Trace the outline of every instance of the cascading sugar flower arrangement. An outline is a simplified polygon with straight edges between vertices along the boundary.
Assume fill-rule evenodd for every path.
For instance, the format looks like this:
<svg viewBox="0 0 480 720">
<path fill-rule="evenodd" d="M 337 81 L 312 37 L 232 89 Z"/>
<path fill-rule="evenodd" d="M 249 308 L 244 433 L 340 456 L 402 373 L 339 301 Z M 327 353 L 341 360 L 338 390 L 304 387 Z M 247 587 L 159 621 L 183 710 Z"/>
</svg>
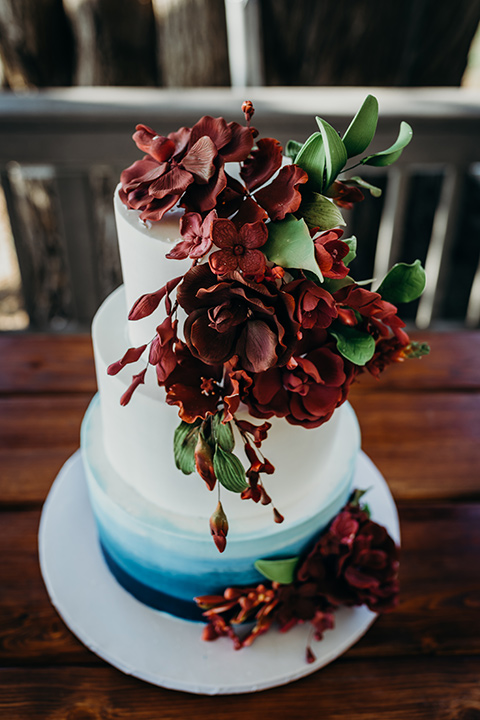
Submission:
<svg viewBox="0 0 480 720">
<path fill-rule="evenodd" d="M 158 223 L 174 205 L 184 209 L 179 226 L 180 241 L 167 253 L 172 262 L 172 279 L 156 291 L 141 296 L 130 310 L 129 320 L 139 320 L 165 307 L 154 337 L 142 346 L 128 349 L 122 359 L 110 365 L 108 372 L 113 375 L 145 355 L 146 365 L 120 399 L 126 405 L 150 368 L 165 391 L 167 404 L 178 406 L 180 423 L 175 433 L 173 450 L 177 467 L 185 474 L 197 472 L 211 492 L 216 486 L 219 492 L 209 529 L 220 553 L 226 548 L 228 523 L 220 498 L 220 487 L 260 504 L 272 503 L 266 479 L 275 469 L 261 451 L 273 416 L 308 429 L 325 423 L 346 399 L 352 382 L 364 371 L 377 376 L 388 364 L 427 353 L 427 347 L 410 341 L 396 306 L 419 298 L 426 280 L 420 262 L 395 265 L 374 293 L 352 277 L 349 266 L 358 251 L 356 237 L 344 237 L 342 210 L 364 199 L 362 190 L 378 196 L 380 191 L 358 176 L 339 178 L 350 158 L 358 158 L 351 167 L 364 165 L 385 166 L 395 162 L 411 139 L 412 129 L 402 122 L 397 140 L 385 151 L 364 155 L 376 132 L 378 109 L 376 98 L 368 96 L 342 137 L 324 119 L 316 118 L 318 128 L 304 143 L 289 141 L 284 150 L 276 138 L 258 138 L 251 121 L 254 111 L 251 102 L 244 103 L 245 126 L 205 115 L 191 128 L 184 127 L 163 137 L 144 125 L 138 125 L 133 138 L 145 156 L 122 173 L 120 197 L 126 206 L 139 211 L 142 221 Z M 191 269 L 175 278 L 175 260 L 191 258 Z M 241 440 L 248 463 L 246 468 L 235 450 L 235 437 Z M 260 423 L 254 423 L 238 411 L 241 405 Z M 284 519 L 272 502 L 275 523 Z M 240 166 L 236 177 L 231 173 L 232 162 Z M 186 319 L 179 324 L 178 308 L 182 308 Z"/>
</svg>

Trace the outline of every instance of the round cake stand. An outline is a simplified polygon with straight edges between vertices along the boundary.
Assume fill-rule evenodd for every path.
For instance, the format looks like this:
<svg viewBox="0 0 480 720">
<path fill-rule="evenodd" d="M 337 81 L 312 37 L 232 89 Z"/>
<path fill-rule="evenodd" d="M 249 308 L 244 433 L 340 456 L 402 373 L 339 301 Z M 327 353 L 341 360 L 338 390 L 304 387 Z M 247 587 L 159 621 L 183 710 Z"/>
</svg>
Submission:
<svg viewBox="0 0 480 720">
<path fill-rule="evenodd" d="M 94 653 L 123 672 L 162 687 L 200 694 L 225 694 L 253 692 L 285 684 L 314 672 L 342 654 L 364 634 L 377 616 L 365 607 L 342 609 L 335 614 L 335 629 L 326 632 L 322 641 L 311 643 L 317 659 L 309 665 L 305 658 L 306 646 L 311 634 L 310 625 L 297 626 L 287 633 L 280 633 L 274 628 L 256 640 L 253 646 L 236 651 L 227 637 L 209 643 L 201 640 L 202 624 L 182 620 L 152 609 L 139 602 L 119 585 L 110 573 L 102 557 L 88 497 L 81 456 L 78 450 L 66 463 L 55 480 L 43 509 L 39 533 L 39 549 L 41 570 L 52 603 L 68 627 Z M 395 540 L 399 542 L 399 524 L 395 504 L 384 479 L 370 460 L 362 452 L 357 463 L 354 488 L 369 489 L 365 499 L 372 511 L 372 518 L 384 525 Z"/>
</svg>

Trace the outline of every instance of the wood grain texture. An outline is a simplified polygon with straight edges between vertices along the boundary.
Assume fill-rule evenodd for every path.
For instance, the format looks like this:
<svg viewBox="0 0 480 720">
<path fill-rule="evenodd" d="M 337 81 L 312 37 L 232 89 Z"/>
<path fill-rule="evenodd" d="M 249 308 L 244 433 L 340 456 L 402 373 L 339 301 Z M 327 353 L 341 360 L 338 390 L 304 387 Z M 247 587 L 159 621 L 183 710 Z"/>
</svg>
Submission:
<svg viewBox="0 0 480 720">
<path fill-rule="evenodd" d="M 22 335 L 8 334 L 0 335 L 0 394 L 29 393 L 96 392 L 96 386 L 90 335 L 56 335 L 52 344 L 52 336 L 48 335 L 27 333 Z"/>
<path fill-rule="evenodd" d="M 28 669 L 16 668 L 0 670 L 0 680 L 4 688 L 0 709 L 4 709 L 9 720 L 41 719 L 58 720 L 157 720 L 161 718 L 165 720 L 201 720 L 213 716 L 235 720 L 266 717 L 281 720 L 322 717 L 331 720 L 375 720 L 424 720 L 477 720 L 480 716 L 480 688 L 478 684 L 480 660 L 458 658 L 455 664 L 444 658 L 416 658 L 406 663 L 402 658 L 386 663 L 381 659 L 372 659 L 359 662 L 342 658 L 319 672 L 299 681 L 293 686 L 285 686 L 250 695 L 209 697 L 195 696 L 150 686 L 130 677 L 120 675 L 112 668 L 42 668 L 33 673 Z"/>
<path fill-rule="evenodd" d="M 354 13 L 350 11 L 350 5 L 333 0 L 318 2 L 311 0 L 296 0 L 294 12 L 288 0 L 261 0 L 265 53 L 266 83 L 281 85 L 359 85 L 412 86 L 459 85 L 466 65 L 469 47 L 480 17 L 480 3 L 466 0 L 455 5 L 443 4 L 439 10 L 433 0 L 407 0 L 400 4 L 383 2 L 379 0 L 356 0 Z"/>
</svg>

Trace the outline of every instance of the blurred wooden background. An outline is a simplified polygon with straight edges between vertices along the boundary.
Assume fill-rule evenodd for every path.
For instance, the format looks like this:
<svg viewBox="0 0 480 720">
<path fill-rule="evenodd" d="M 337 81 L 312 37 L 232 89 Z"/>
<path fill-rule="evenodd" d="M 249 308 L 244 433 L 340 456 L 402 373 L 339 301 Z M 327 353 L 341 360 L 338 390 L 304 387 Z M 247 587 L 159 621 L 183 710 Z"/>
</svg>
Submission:
<svg viewBox="0 0 480 720">
<path fill-rule="evenodd" d="M 51 86 L 92 85 L 187 87 L 230 85 L 225 7 L 228 0 L 89 0 L 0 0 L 0 55 L 3 67 L 2 87 L 14 89 Z M 380 0 L 321 0 L 248 0 L 254 11 L 260 15 L 259 37 L 264 85 L 299 86 L 459 86 L 464 72 L 469 49 L 480 19 L 480 0 L 406 0 L 390 3 Z"/>
<path fill-rule="evenodd" d="M 45 0 L 0 0 L 0 171 L 5 200 L 1 232 L 8 233 L 8 216 L 18 257 L 23 296 L 12 309 L 26 308 L 30 330 L 85 330 L 97 305 L 121 280 L 110 198 L 121 169 L 139 156 L 130 138 L 136 122 L 149 122 L 164 133 L 207 112 L 240 120 L 239 105 L 246 92 L 232 93 L 228 86 L 240 73 L 232 58 L 232 28 L 227 33 L 227 14 L 242 4 L 250 14 L 245 43 L 249 76 L 264 85 L 292 89 L 253 92 L 259 109 L 254 119 L 262 134 L 303 140 L 316 128 L 307 120 L 320 112 L 343 131 L 371 86 L 411 87 L 461 85 L 469 50 L 480 19 L 480 0 L 459 0 L 455 3 L 421 0 L 387 3 L 382 0 L 322 0 L 247 0 Z M 393 141 L 401 118 L 415 124 L 415 138 L 400 169 L 374 176 L 386 192 L 380 201 L 369 199 L 356 208 L 349 231 L 359 234 L 364 247 L 353 273 L 360 279 L 384 270 L 386 261 L 421 259 L 428 262 L 431 285 L 422 307 L 410 308 L 410 319 L 417 315 L 418 325 L 478 324 L 480 301 L 479 241 L 480 229 L 480 113 L 475 95 L 462 92 L 434 96 L 420 89 L 406 94 L 398 89 L 398 99 L 379 108 L 387 117 L 380 128 L 385 147 Z M 345 87 L 341 96 L 328 94 L 329 86 L 363 86 L 361 96 Z M 0 314 L 12 299 L 3 292 L 0 276 Z M 71 86 L 125 86 L 119 90 L 67 88 Z M 161 87 L 158 91 L 140 91 L 138 86 Z M 218 88 L 215 96 L 198 88 Z M 384 250 L 378 251 L 377 238 L 383 238 Z"/>
</svg>

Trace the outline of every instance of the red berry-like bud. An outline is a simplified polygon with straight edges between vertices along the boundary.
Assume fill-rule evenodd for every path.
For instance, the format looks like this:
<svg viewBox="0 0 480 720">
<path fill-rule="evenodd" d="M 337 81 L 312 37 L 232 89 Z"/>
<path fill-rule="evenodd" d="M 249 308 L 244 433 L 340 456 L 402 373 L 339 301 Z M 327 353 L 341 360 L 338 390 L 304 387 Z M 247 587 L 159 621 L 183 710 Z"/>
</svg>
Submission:
<svg viewBox="0 0 480 720">
<path fill-rule="evenodd" d="M 250 101 L 245 101 L 242 105 L 242 112 L 244 113 L 247 123 L 249 123 L 254 114 L 255 110 L 254 111 L 253 103 Z"/>
<path fill-rule="evenodd" d="M 228 523 L 227 518 L 220 501 L 219 501 L 215 510 L 210 519 L 210 530 L 217 549 L 222 553 L 225 549 L 227 541 L 226 540 L 226 536 L 228 532 Z"/>
</svg>

